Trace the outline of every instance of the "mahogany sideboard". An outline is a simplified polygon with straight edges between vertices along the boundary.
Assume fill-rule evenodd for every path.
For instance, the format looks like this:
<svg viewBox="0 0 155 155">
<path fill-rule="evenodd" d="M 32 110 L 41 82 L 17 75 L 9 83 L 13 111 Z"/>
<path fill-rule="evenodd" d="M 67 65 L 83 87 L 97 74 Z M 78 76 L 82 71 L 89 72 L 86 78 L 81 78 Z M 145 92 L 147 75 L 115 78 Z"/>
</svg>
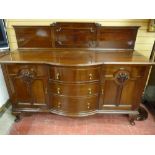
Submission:
<svg viewBox="0 0 155 155">
<path fill-rule="evenodd" d="M 12 105 L 12 113 L 17 116 L 18 120 L 21 113 L 48 112 L 71 117 L 78 117 L 92 115 L 99 113 L 102 114 L 106 113 L 123 114 L 128 114 L 130 122 L 133 126 L 136 118 L 141 101 L 141 97 L 143 93 L 150 67 L 155 64 L 154 62 L 142 56 L 139 52 L 134 50 L 134 48 L 137 32 L 139 27 L 105 27 L 95 23 L 85 23 L 59 22 L 48 26 L 14 26 L 18 45 L 18 49 L 10 52 L 4 52 L 0 53 L 0 62 L 4 75 Z"/>
</svg>

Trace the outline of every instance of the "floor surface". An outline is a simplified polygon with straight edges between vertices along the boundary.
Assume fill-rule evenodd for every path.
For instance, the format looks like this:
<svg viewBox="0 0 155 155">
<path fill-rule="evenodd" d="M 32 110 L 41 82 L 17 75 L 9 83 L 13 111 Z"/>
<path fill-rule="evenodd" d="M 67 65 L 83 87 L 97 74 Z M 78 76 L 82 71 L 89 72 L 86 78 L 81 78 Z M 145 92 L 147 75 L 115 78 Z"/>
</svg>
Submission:
<svg viewBox="0 0 155 155">
<path fill-rule="evenodd" d="M 10 105 L 9 109 L 6 110 L 4 114 L 0 117 L 0 135 L 4 135 L 9 134 L 10 130 L 10 129 L 12 126 L 14 122 L 15 118 L 11 113 L 11 107 Z"/>
<path fill-rule="evenodd" d="M 20 122 L 16 123 L 13 124 L 9 134 L 16 135 L 68 135 L 119 135 L 154 135 L 155 133 L 155 122 L 151 114 L 149 113 L 148 119 L 144 121 L 136 121 L 136 125 L 132 127 L 129 123 L 127 115 L 112 115 L 108 114 L 91 116 L 87 117 L 79 118 L 72 118 L 51 114 L 34 114 L 31 116 L 24 117 Z"/>
</svg>

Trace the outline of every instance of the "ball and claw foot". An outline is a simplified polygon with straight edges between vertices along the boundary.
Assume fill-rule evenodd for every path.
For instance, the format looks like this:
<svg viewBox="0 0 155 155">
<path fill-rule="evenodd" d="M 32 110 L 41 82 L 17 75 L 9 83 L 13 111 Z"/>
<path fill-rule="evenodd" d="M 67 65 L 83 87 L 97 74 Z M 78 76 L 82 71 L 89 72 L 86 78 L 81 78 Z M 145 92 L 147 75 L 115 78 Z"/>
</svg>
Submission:
<svg viewBox="0 0 155 155">
<path fill-rule="evenodd" d="M 130 123 L 133 127 L 135 124 L 134 120 L 130 120 Z"/>
<path fill-rule="evenodd" d="M 148 117 L 148 113 L 144 108 L 140 106 L 140 108 L 138 110 L 139 113 L 136 117 L 137 122 L 138 121 L 142 121 L 147 119 Z"/>
<path fill-rule="evenodd" d="M 135 116 L 137 116 L 133 114 L 129 114 L 129 119 L 130 125 L 134 126 L 135 124 Z"/>
<path fill-rule="evenodd" d="M 144 108 L 140 106 L 140 108 L 138 110 L 138 114 L 136 115 L 133 114 L 129 114 L 129 119 L 130 123 L 132 126 L 135 125 L 135 121 L 134 123 L 135 119 L 137 121 L 143 121 L 147 119 L 148 117 L 148 113 Z"/>
<path fill-rule="evenodd" d="M 15 122 L 19 122 L 21 118 L 20 119 L 20 115 L 16 115 Z"/>
</svg>

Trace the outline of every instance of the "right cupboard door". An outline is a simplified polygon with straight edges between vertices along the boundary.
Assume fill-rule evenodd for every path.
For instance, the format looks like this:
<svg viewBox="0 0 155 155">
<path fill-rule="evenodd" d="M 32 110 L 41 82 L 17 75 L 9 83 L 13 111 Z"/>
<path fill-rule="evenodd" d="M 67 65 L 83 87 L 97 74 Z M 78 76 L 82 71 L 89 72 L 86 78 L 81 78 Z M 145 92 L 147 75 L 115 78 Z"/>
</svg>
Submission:
<svg viewBox="0 0 155 155">
<path fill-rule="evenodd" d="M 146 75 L 147 75 L 149 68 L 145 67 L 141 67 L 117 66 L 109 66 L 105 68 L 104 73 L 104 78 L 101 88 L 100 107 L 100 109 L 107 110 L 134 110 L 138 109 L 139 105 L 141 101 L 142 94 L 144 89 L 147 77 Z"/>
</svg>

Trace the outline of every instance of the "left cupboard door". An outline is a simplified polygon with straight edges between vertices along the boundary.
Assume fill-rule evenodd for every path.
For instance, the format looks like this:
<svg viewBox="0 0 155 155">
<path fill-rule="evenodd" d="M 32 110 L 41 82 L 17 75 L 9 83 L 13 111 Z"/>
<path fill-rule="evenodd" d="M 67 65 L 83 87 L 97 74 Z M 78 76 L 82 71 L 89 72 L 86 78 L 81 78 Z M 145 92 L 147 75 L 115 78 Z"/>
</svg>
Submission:
<svg viewBox="0 0 155 155">
<path fill-rule="evenodd" d="M 7 68 L 9 83 L 11 91 L 11 99 L 13 107 L 14 108 L 45 108 L 45 110 L 48 106 L 48 96 L 47 92 L 48 82 L 47 70 L 46 66 L 36 65 L 7 65 L 6 70 Z"/>
</svg>

